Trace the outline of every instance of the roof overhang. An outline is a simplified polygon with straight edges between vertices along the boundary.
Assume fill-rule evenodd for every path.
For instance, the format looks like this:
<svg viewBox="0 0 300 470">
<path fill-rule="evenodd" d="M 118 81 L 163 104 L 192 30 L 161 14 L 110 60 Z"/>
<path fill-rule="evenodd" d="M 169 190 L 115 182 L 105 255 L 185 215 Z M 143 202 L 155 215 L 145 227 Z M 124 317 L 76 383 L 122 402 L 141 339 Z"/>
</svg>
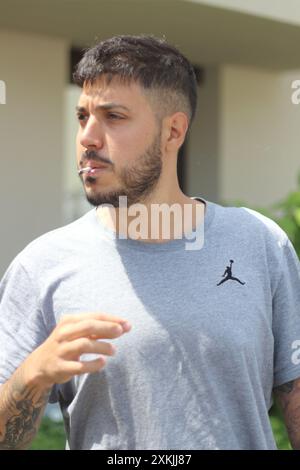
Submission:
<svg viewBox="0 0 300 470">
<path fill-rule="evenodd" d="M 119 34 L 132 34 L 149 33 L 160 36 L 165 35 L 168 41 L 178 46 L 195 65 L 206 65 L 237 64 L 283 70 L 300 68 L 300 19 L 290 22 L 285 18 L 279 20 L 279 12 L 272 18 L 266 14 L 257 16 L 252 12 L 229 8 L 231 0 L 144 0 L 25 0 L 1 0 L 0 9 L 0 28 L 22 32 L 29 32 L 64 38 L 73 46 L 87 47 L 104 38 Z"/>
</svg>

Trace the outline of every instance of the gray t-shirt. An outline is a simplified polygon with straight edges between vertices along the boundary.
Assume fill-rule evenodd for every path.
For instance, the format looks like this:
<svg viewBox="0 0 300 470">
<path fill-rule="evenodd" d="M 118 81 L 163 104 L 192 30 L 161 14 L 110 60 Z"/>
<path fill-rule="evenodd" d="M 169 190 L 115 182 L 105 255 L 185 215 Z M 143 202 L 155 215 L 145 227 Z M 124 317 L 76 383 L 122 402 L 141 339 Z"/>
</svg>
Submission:
<svg viewBox="0 0 300 470">
<path fill-rule="evenodd" d="M 299 260 L 286 234 L 271 220 L 250 209 L 226 207 L 199 198 L 206 203 L 204 226 L 205 240 L 201 250 L 185 250 L 186 238 L 157 243 L 115 238 L 114 232 L 102 225 L 94 208 L 74 222 L 40 236 L 19 253 L 7 269 L 0 286 L 0 383 L 5 382 L 28 355 L 47 338 L 63 314 L 98 311 L 120 316 L 130 321 L 132 330 L 114 341 L 118 348 L 115 356 L 107 358 L 107 365 L 97 373 L 77 376 L 67 383 L 53 387 L 51 402 L 59 401 L 63 413 L 67 432 L 67 449 L 276 449 L 268 414 L 272 401 L 272 388 L 300 377 L 300 277 Z"/>
</svg>

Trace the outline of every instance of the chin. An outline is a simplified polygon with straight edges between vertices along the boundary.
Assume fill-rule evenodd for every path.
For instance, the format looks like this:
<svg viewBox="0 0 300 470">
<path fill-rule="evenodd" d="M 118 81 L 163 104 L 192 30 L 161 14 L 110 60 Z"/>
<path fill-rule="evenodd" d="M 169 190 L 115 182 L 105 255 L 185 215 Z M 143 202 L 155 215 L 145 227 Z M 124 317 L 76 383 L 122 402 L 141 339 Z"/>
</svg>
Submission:
<svg viewBox="0 0 300 470">
<path fill-rule="evenodd" d="M 120 206 L 119 202 L 119 198 L 120 196 L 124 196 L 124 192 L 122 195 L 118 192 L 113 192 L 109 192 L 100 194 L 86 194 L 87 201 L 95 207 L 106 204 L 107 205 L 111 205 L 116 208 Z"/>
</svg>

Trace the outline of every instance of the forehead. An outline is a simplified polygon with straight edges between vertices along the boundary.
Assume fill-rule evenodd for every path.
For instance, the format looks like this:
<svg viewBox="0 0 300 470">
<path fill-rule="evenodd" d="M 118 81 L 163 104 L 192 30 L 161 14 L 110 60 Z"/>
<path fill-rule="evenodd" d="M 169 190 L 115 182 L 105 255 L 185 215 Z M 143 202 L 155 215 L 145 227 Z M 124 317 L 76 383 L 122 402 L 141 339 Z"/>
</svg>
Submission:
<svg viewBox="0 0 300 470">
<path fill-rule="evenodd" d="M 100 105 L 98 104 L 115 103 L 125 106 L 129 109 L 136 110 L 140 108 L 148 108 L 150 111 L 150 106 L 141 86 L 135 82 L 127 83 L 122 83 L 118 80 L 114 79 L 108 84 L 103 78 L 99 78 L 92 84 L 84 84 L 80 97 L 78 102 L 79 106 Z"/>
</svg>

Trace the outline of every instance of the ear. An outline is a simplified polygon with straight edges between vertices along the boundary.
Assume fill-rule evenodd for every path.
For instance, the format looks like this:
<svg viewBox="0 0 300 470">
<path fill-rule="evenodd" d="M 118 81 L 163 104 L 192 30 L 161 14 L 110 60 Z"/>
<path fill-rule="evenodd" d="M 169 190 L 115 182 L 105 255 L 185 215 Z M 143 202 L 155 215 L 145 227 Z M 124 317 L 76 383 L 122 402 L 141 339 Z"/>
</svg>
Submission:
<svg viewBox="0 0 300 470">
<path fill-rule="evenodd" d="M 179 149 L 183 143 L 188 129 L 188 118 L 186 114 L 182 112 L 177 112 L 169 116 L 164 119 L 163 126 L 163 132 L 164 140 L 163 145 L 166 153 L 177 153 Z"/>
</svg>

